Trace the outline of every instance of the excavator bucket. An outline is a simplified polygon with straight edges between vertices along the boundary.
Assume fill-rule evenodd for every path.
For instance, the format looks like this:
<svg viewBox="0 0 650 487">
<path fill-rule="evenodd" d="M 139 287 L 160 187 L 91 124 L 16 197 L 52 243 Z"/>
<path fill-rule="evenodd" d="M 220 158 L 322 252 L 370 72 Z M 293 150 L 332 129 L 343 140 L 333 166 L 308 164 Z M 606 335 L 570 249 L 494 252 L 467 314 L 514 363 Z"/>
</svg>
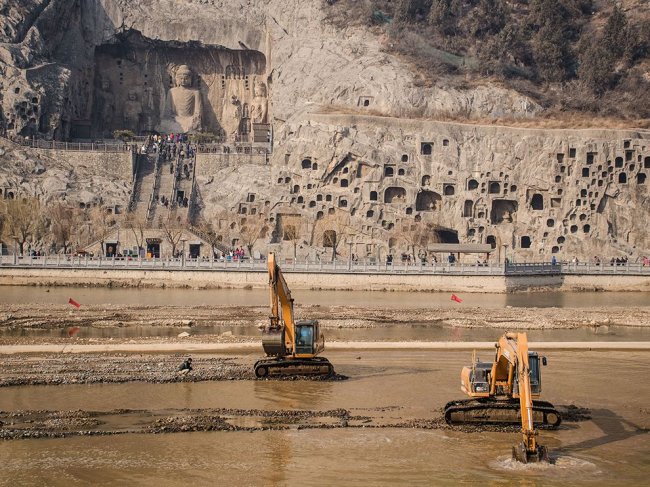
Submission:
<svg viewBox="0 0 650 487">
<path fill-rule="evenodd" d="M 525 464 L 532 463 L 549 462 L 548 451 L 545 446 L 537 446 L 536 450 L 531 452 L 527 451 L 526 446 L 523 441 L 513 446 L 512 451 L 512 459 Z"/>
</svg>

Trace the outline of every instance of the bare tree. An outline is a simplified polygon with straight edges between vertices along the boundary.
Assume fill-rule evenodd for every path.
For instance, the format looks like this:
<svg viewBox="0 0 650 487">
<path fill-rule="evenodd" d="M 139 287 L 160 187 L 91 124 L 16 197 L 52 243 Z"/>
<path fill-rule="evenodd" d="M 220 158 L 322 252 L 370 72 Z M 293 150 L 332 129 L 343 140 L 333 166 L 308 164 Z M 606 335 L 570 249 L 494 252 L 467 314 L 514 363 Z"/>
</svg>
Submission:
<svg viewBox="0 0 650 487">
<path fill-rule="evenodd" d="M 416 250 L 425 248 L 428 244 L 432 234 L 430 225 L 419 222 L 405 222 L 397 231 L 393 232 L 393 236 L 404 241 L 407 247 L 407 251 L 410 250 L 414 262 L 419 254 Z"/>
<path fill-rule="evenodd" d="M 211 248 L 212 256 L 216 255 L 216 249 L 218 249 L 221 242 L 222 238 L 215 230 L 212 223 L 207 222 L 203 222 L 198 225 L 197 231 L 201 238 L 209 244 Z"/>
<path fill-rule="evenodd" d="M 145 216 L 139 217 L 132 213 L 129 213 L 125 222 L 125 225 L 131 232 L 138 248 L 138 253 L 140 256 L 142 251 L 145 247 L 145 233 L 148 227 L 148 223 Z"/>
<path fill-rule="evenodd" d="M 246 246 L 248 251 L 248 255 L 252 257 L 253 248 L 256 242 L 264 232 L 266 227 L 266 220 L 264 216 L 260 214 L 257 218 L 251 219 L 249 216 L 247 219 L 240 221 L 240 228 L 239 232 L 242 244 Z M 295 256 L 295 249 L 294 251 L 294 258 Z"/>
<path fill-rule="evenodd" d="M 338 212 L 330 214 L 317 222 L 317 233 L 322 235 L 322 246 L 332 248 L 332 262 L 336 259 L 337 250 L 340 243 L 350 238 L 354 233 L 350 220 L 350 214 L 343 212 Z"/>
<path fill-rule="evenodd" d="M 59 202 L 53 205 L 47 210 L 46 215 L 49 220 L 50 228 L 54 243 L 57 248 L 61 248 L 66 255 L 68 248 L 72 245 L 74 238 L 78 232 L 80 220 L 78 211 L 72 206 Z"/>
<path fill-rule="evenodd" d="M 281 224 L 283 228 L 281 228 L 283 240 L 290 241 L 293 246 L 293 254 L 294 260 L 297 256 L 297 248 L 298 244 L 303 237 L 302 231 L 305 221 L 303 215 L 282 215 Z"/>
<path fill-rule="evenodd" d="M 20 198 L 18 199 L 6 200 L 3 206 L 4 218 L 4 232 L 7 237 L 17 242 L 19 246 L 20 254 L 24 254 L 24 247 L 25 243 L 42 235 L 43 226 L 40 203 L 37 198 Z"/>
<path fill-rule="evenodd" d="M 117 223 L 117 218 L 105 207 L 97 206 L 90 209 L 90 219 L 93 235 L 96 241 L 100 242 L 102 253 L 105 253 L 105 240 L 116 227 Z"/>
<path fill-rule="evenodd" d="M 176 256 L 176 250 L 185 230 L 185 225 L 174 218 L 169 218 L 160 222 L 160 227 L 166 239 L 170 244 L 172 248 L 172 256 Z"/>
</svg>

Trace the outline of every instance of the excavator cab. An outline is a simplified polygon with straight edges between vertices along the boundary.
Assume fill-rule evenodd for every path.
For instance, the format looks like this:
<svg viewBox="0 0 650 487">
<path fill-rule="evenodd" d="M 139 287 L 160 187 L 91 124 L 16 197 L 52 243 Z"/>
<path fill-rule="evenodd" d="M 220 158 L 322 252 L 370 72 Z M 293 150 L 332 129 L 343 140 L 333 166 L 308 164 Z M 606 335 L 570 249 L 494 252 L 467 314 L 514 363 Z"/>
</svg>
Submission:
<svg viewBox="0 0 650 487">
<path fill-rule="evenodd" d="M 313 355 L 317 354 L 318 342 L 320 336 L 318 320 L 300 320 L 296 322 L 296 336 L 295 351 L 296 355 Z"/>
<path fill-rule="evenodd" d="M 530 375 L 530 383 L 531 393 L 533 397 L 539 397 L 542 391 L 541 372 L 541 366 L 545 366 L 547 363 L 546 357 L 540 357 L 537 352 L 533 352 L 529 351 L 528 355 Z M 513 390 L 515 395 L 519 395 L 519 386 L 515 380 Z M 516 375 L 517 368 L 515 368 L 515 377 Z"/>
</svg>

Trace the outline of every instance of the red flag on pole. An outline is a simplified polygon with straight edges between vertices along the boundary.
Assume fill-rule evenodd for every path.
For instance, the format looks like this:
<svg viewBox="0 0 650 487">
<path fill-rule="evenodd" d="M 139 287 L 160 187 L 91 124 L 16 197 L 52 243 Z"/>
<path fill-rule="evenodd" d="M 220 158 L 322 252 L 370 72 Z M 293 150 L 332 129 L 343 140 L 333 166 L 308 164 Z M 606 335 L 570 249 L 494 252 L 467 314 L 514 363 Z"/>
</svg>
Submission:
<svg viewBox="0 0 650 487">
<path fill-rule="evenodd" d="M 462 301 L 462 299 L 458 297 L 454 294 L 451 295 L 451 300 L 455 301 L 456 302 L 461 303 Z"/>
<path fill-rule="evenodd" d="M 81 305 L 78 302 L 71 298 L 70 297 L 68 303 L 78 308 L 80 308 Z"/>
</svg>

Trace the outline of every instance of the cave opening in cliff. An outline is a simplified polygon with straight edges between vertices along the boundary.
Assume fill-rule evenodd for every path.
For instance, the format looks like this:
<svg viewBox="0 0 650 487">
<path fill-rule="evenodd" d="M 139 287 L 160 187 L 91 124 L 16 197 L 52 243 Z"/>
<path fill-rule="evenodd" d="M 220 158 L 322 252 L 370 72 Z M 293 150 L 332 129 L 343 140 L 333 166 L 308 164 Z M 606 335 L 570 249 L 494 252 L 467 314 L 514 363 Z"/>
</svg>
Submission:
<svg viewBox="0 0 650 487">
<path fill-rule="evenodd" d="M 404 203 L 406 199 L 406 190 L 401 187 L 390 187 L 386 189 L 384 196 L 384 203 Z"/>
<path fill-rule="evenodd" d="M 129 130 L 136 134 L 206 132 L 220 137 L 252 142 L 268 132 L 268 90 L 266 74 L 266 59 L 263 53 L 255 50 L 234 50 L 215 45 L 206 45 L 199 42 L 165 41 L 147 38 L 134 29 L 113 36 L 110 41 L 95 48 L 93 66 L 76 80 L 72 98 L 73 111 L 70 136 L 74 137 L 85 136 L 90 130 L 92 137 L 108 137 L 116 130 Z"/>
<path fill-rule="evenodd" d="M 539 211 L 544 209 L 544 207 L 543 197 L 541 194 L 537 193 L 535 194 L 534 194 L 531 200 L 531 209 Z"/>
<path fill-rule="evenodd" d="M 474 204 L 472 200 L 465 200 L 464 204 L 463 215 L 465 217 L 471 217 L 473 213 L 473 204 Z"/>
<path fill-rule="evenodd" d="M 646 174 L 644 173 L 638 173 L 636 177 L 637 181 L 636 182 L 641 185 L 646 183 Z"/>
<path fill-rule="evenodd" d="M 442 200 L 441 196 L 437 193 L 432 191 L 421 191 L 416 198 L 416 211 L 434 211 L 440 208 L 440 205 Z"/>
<path fill-rule="evenodd" d="M 496 200 L 492 202 L 490 218 L 492 224 L 497 224 L 505 222 L 509 223 L 513 221 L 514 215 L 517 211 L 518 207 L 518 202 L 515 200 Z"/>
<path fill-rule="evenodd" d="M 437 228 L 433 230 L 433 241 L 437 243 L 441 243 L 458 244 L 459 242 L 458 236 L 458 232 L 454 230 L 443 228 Z"/>
</svg>

